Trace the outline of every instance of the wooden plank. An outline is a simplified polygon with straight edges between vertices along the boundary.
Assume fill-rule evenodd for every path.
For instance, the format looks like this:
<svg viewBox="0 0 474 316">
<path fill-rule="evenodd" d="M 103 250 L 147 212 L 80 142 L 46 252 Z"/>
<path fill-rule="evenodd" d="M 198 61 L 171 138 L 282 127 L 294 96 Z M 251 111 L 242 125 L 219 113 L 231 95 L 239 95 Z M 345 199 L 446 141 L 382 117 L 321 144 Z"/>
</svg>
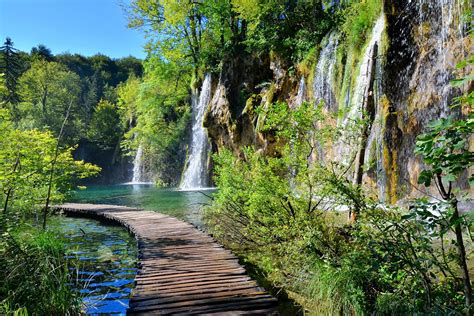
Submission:
<svg viewBox="0 0 474 316">
<path fill-rule="evenodd" d="M 236 284 L 227 282 L 223 282 L 215 284 L 205 284 L 201 285 L 200 283 L 194 284 L 195 285 L 185 284 L 177 285 L 166 288 L 167 287 L 160 287 L 160 295 L 166 296 L 166 294 L 173 294 L 182 293 L 185 291 L 188 293 L 196 293 L 211 292 L 219 290 L 227 290 L 230 288 L 234 289 L 239 288 L 254 287 L 258 285 L 253 281 L 247 281 L 245 282 L 241 281 Z M 139 293 L 144 295 L 148 295 L 153 294 L 157 291 L 152 287 L 147 287 L 142 289 L 140 288 L 135 288 L 135 293 Z M 138 300 L 141 298 L 136 298 L 133 300 Z"/>
<path fill-rule="evenodd" d="M 140 209 L 121 206 L 68 203 L 57 207 L 68 214 L 89 216 L 108 219 L 123 225 L 136 237 L 139 250 L 138 270 L 135 279 L 135 285 L 127 314 L 134 315 L 164 315 L 171 314 L 194 315 L 276 315 L 276 300 L 267 293 L 248 276 L 236 257 L 231 252 L 215 242 L 213 238 L 189 224 L 163 214 Z"/>
</svg>

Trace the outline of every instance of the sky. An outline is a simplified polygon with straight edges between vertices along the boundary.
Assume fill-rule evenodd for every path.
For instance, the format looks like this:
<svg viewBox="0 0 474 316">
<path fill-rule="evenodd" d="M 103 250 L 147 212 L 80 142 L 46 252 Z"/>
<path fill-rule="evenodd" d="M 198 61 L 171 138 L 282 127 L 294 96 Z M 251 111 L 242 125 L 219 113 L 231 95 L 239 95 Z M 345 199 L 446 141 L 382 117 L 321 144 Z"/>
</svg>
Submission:
<svg viewBox="0 0 474 316">
<path fill-rule="evenodd" d="M 143 59 L 146 55 L 142 49 L 145 42 L 144 35 L 141 31 L 127 28 L 127 18 L 121 4 L 128 3 L 129 0 L 0 0 L 0 40 L 2 45 L 6 37 L 10 37 L 14 43 L 14 47 L 20 50 L 28 52 L 35 46 L 42 44 L 49 48 L 55 54 L 66 52 L 77 53 L 87 56 L 101 53 L 114 58 L 118 58 L 131 55 Z"/>
</svg>

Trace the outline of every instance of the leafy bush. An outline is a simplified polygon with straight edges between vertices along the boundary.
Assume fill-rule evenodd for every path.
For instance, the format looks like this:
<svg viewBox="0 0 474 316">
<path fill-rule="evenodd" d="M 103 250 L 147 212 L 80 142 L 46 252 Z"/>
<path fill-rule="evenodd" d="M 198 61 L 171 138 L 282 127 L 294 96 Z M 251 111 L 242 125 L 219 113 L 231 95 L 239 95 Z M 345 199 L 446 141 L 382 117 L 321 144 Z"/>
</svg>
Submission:
<svg viewBox="0 0 474 316">
<path fill-rule="evenodd" d="M 319 142 L 329 141 L 338 131 L 330 128 L 315 131 L 314 124 L 326 120 L 320 109 L 306 104 L 292 112 L 284 103 L 277 103 L 260 112 L 266 121 L 262 132 L 272 134 L 276 140 L 268 153 L 246 147 L 238 158 L 232 152 L 225 150 L 216 155 L 216 183 L 219 189 L 214 198 L 213 205 L 205 212 L 210 228 L 217 238 L 266 272 L 268 278 L 276 284 L 301 294 L 312 302 L 315 314 L 369 314 L 458 313 L 464 310 L 462 290 L 457 264 L 456 248 L 450 243 L 455 239 L 448 232 L 446 218 L 438 215 L 439 206 L 426 207 L 426 204 L 417 204 L 409 211 L 388 208 L 366 197 L 362 189 L 346 179 L 344 172 L 335 162 L 328 162 L 324 165 L 311 160 L 316 137 Z M 360 215 L 355 223 L 348 223 L 346 210 L 359 210 Z"/>
<path fill-rule="evenodd" d="M 56 145 L 57 141 L 50 132 L 41 132 L 37 130 L 28 130 L 24 131 L 14 128 L 6 111 L 0 110 L 0 154 L 0 186 L 2 190 L 0 197 L 0 203 L 3 213 L 14 211 L 22 211 L 31 213 L 44 205 L 48 189 L 51 166 L 56 154 Z M 58 151 L 52 186 L 52 202 L 57 202 L 64 198 L 72 187 L 75 179 L 88 177 L 97 174 L 100 169 L 93 165 L 79 161 L 75 161 L 72 156 L 73 147 Z"/>
<path fill-rule="evenodd" d="M 464 297 L 467 314 L 471 314 L 474 308 L 472 300 L 473 296 L 468 264 L 470 252 L 465 245 L 464 231 L 469 230 L 473 220 L 465 215 L 461 215 L 457 206 L 462 196 L 460 190 L 455 188 L 455 183 L 462 183 L 462 179 L 466 174 L 470 185 L 474 184 L 474 176 L 471 172 L 474 165 L 474 153 L 468 144 L 474 132 L 474 100 L 472 91 L 468 91 L 463 95 L 455 99 L 454 108 L 463 106 L 467 109 L 466 114 L 458 118 L 452 116 L 433 122 L 428 126 L 428 130 L 417 138 L 415 153 L 420 154 L 428 167 L 420 173 L 418 183 L 430 187 L 433 182 L 442 200 L 431 204 L 426 201 L 420 201 L 418 209 L 422 211 L 422 219 L 426 218 L 427 209 L 433 209 L 437 210 L 442 221 L 440 233 L 441 244 L 443 248 L 443 236 L 450 230 L 456 237 L 453 243 L 457 249 L 457 263 L 462 276 Z M 453 85 L 457 86 L 472 83 L 474 76 L 468 75 L 463 78 L 452 81 Z M 474 60 L 471 54 L 470 59 L 457 66 L 460 68 L 474 65 Z"/>
<path fill-rule="evenodd" d="M 90 164 L 74 160 L 72 156 L 72 148 L 63 149 L 58 147 L 58 142 L 50 132 L 41 132 L 37 130 L 20 130 L 14 127 L 6 110 L 0 110 L 0 186 L 1 190 L 0 201 L 2 210 L 0 216 L 0 288 L 0 308 L 9 313 L 23 314 L 27 312 L 40 315 L 57 315 L 74 314 L 79 312 L 79 299 L 71 288 L 71 277 L 68 269 L 70 262 L 65 256 L 65 251 L 61 242 L 52 234 L 31 229 L 22 223 L 43 208 L 43 224 L 45 224 L 48 209 L 45 205 L 46 200 L 57 204 L 65 197 L 73 186 L 73 180 L 96 174 L 100 169 Z"/>
</svg>

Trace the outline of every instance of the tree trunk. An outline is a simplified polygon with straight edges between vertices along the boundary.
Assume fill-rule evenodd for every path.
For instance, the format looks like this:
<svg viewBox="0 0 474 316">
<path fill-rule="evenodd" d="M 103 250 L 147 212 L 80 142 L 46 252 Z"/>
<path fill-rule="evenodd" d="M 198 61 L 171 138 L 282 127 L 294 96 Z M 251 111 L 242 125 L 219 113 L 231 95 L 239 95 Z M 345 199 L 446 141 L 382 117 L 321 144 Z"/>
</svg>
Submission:
<svg viewBox="0 0 474 316">
<path fill-rule="evenodd" d="M 5 201 L 4 206 L 3 213 L 6 214 L 7 212 L 9 200 L 11 196 L 11 193 L 13 189 L 12 186 L 10 186 L 7 192 Z M 15 163 L 13 170 L 13 173 L 15 173 L 20 163 L 20 155 L 19 153 Z"/>
<path fill-rule="evenodd" d="M 452 218 L 453 222 L 455 222 L 455 232 L 457 244 L 456 244 L 459 257 L 459 265 L 462 272 L 462 276 L 464 288 L 465 300 L 466 305 L 467 309 L 466 315 L 471 316 L 473 313 L 472 288 L 470 280 L 469 271 L 467 264 L 466 252 L 463 240 L 461 223 L 458 208 L 458 201 L 452 198 L 450 202 L 454 211 Z"/>
<path fill-rule="evenodd" d="M 49 180 L 48 191 L 46 199 L 45 206 L 43 210 L 43 230 L 46 229 L 46 223 L 50 200 L 51 196 L 52 182 L 58 155 L 59 151 L 60 141 L 72 107 L 72 101 L 70 101 L 65 117 L 58 136 L 55 150 L 55 154 L 52 162 L 51 163 L 50 175 Z"/>
</svg>

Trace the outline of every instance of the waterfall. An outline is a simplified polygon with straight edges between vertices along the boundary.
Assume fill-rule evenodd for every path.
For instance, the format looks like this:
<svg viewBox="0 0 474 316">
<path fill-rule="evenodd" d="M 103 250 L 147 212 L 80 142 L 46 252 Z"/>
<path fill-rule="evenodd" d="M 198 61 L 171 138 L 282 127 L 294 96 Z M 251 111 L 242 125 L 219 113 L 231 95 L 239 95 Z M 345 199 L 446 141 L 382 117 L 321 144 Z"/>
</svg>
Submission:
<svg viewBox="0 0 474 316">
<path fill-rule="evenodd" d="M 140 144 L 137 150 L 136 155 L 134 159 L 133 166 L 133 175 L 131 183 L 135 183 L 136 184 L 144 182 L 143 161 L 143 148 L 142 144 Z"/>
<path fill-rule="evenodd" d="M 378 197 L 381 202 L 385 202 L 387 195 L 387 173 L 385 169 L 383 152 L 384 146 L 384 111 L 380 103 L 381 98 L 383 93 L 382 88 L 382 84 L 383 72 L 382 61 L 380 57 L 381 52 L 379 50 L 379 58 L 377 58 L 375 66 L 374 87 L 375 114 L 368 140 L 366 149 L 364 154 L 366 162 L 375 161 L 375 164 L 372 176 L 376 179 L 376 184 L 378 192 Z M 369 173 L 372 171 L 368 170 L 366 171 Z"/>
<path fill-rule="evenodd" d="M 336 52 L 338 45 L 338 39 L 334 32 L 329 37 L 328 42 L 321 51 L 315 71 L 313 83 L 313 97 L 316 103 L 323 102 L 325 103 L 327 109 L 338 110 L 332 85 L 333 74 L 336 61 Z"/>
<path fill-rule="evenodd" d="M 383 13 L 378 19 L 372 30 L 370 41 L 367 46 L 364 52 L 363 58 L 359 68 L 359 74 L 357 78 L 351 106 L 347 118 L 354 119 L 360 118 L 362 113 L 362 106 L 364 103 L 364 99 L 367 94 L 367 90 L 369 86 L 372 75 L 370 66 L 373 62 L 372 57 L 375 46 L 380 44 L 381 37 L 383 32 L 385 28 L 385 17 Z"/>
<path fill-rule="evenodd" d="M 180 187 L 182 189 L 198 189 L 208 186 L 208 178 L 207 165 L 209 146 L 207 132 L 203 126 L 204 115 L 211 96 L 211 74 L 206 74 L 199 97 L 198 101 L 195 95 L 192 99 L 192 108 L 193 120 L 191 142 L 188 161 L 182 180 Z"/>
<path fill-rule="evenodd" d="M 345 112 L 345 116 L 340 118 L 337 124 L 343 129 L 341 137 L 332 147 L 332 154 L 333 158 L 338 157 L 339 161 L 347 165 L 351 163 L 355 151 L 358 150 L 354 144 L 353 132 L 356 127 L 358 128 L 359 120 L 363 118 L 364 106 L 367 102 L 367 98 L 373 91 L 369 91 L 371 82 L 377 74 L 373 74 L 373 65 L 376 60 L 373 60 L 374 51 L 380 43 L 385 26 L 385 16 L 382 12 L 372 29 L 369 42 L 367 44 L 359 64 L 359 69 L 357 77 L 355 81 L 354 91 L 346 102 L 347 106 Z M 372 140 L 369 136 L 369 142 Z M 377 103 L 376 98 L 374 103 Z M 377 109 L 377 104 L 374 105 Z"/>
<path fill-rule="evenodd" d="M 416 76 L 413 76 L 411 85 L 423 95 L 431 95 L 430 91 L 439 98 L 439 113 L 434 113 L 430 119 L 445 117 L 452 113 L 449 107 L 449 102 L 452 96 L 452 88 L 449 82 L 453 77 L 453 70 L 459 60 L 457 54 L 463 54 L 469 51 L 469 48 L 462 47 L 463 43 L 462 38 L 465 36 L 463 28 L 462 17 L 463 6 L 460 0 L 420 0 L 416 5 L 418 31 L 423 39 L 419 44 L 421 49 L 426 50 L 427 57 L 426 62 L 422 64 L 422 67 L 416 69 Z M 421 78 L 425 78 L 426 85 L 431 85 L 430 89 L 420 85 L 420 80 L 415 77 Z M 461 44 L 461 47 L 456 45 Z"/>
<path fill-rule="evenodd" d="M 298 87 L 297 94 L 294 100 L 291 105 L 292 108 L 296 108 L 298 107 L 305 101 L 306 87 L 305 77 L 303 76 L 301 76 Z"/>
<path fill-rule="evenodd" d="M 336 63 L 336 53 L 338 45 L 338 38 L 335 32 L 329 34 L 323 47 L 319 55 L 318 62 L 317 62 L 313 76 L 313 99 L 316 105 L 323 101 L 326 110 L 333 111 L 337 111 L 338 106 L 334 92 L 333 79 L 334 71 Z M 319 141 L 313 139 L 316 150 L 311 158 L 313 160 L 317 159 L 322 163 L 325 159 L 326 152 L 323 148 Z"/>
</svg>

